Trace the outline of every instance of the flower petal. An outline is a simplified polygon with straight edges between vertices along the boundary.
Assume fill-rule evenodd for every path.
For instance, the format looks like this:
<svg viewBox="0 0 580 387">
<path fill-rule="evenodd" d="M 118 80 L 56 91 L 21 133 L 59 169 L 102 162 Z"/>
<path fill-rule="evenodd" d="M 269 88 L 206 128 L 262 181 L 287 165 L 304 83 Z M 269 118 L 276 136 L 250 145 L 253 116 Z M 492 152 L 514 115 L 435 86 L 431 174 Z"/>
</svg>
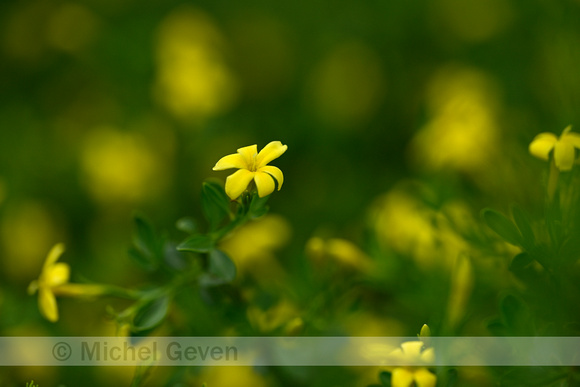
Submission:
<svg viewBox="0 0 580 387">
<path fill-rule="evenodd" d="M 561 171 L 567 171 L 571 170 L 574 163 L 575 157 L 575 151 L 574 147 L 571 143 L 564 141 L 558 141 L 555 146 L 554 153 L 554 160 L 557 168 Z"/>
<path fill-rule="evenodd" d="M 43 270 L 48 267 L 55 263 L 65 250 L 65 246 L 63 243 L 59 243 L 55 245 L 54 245 L 49 252 L 43 266 Z"/>
<path fill-rule="evenodd" d="M 420 357 L 422 362 L 429 364 L 434 362 L 435 360 L 435 356 L 434 349 L 431 347 L 426 349 L 422 352 Z"/>
<path fill-rule="evenodd" d="M 417 370 L 416 370 L 414 374 L 414 378 L 416 383 L 418 387 L 435 387 L 437 379 L 435 375 L 427 370 L 426 368 L 421 368 Z"/>
<path fill-rule="evenodd" d="M 407 358 L 404 354 L 401 348 L 396 348 L 395 350 L 391 351 L 389 355 L 389 359 L 396 362 L 397 364 L 401 363 L 402 364 L 406 363 Z"/>
<path fill-rule="evenodd" d="M 233 168 L 246 169 L 250 169 L 244 157 L 241 154 L 237 153 L 236 154 L 232 154 L 222 157 L 216 164 L 213 168 L 214 171 L 224 170 Z"/>
<path fill-rule="evenodd" d="M 263 148 L 259 153 L 256 158 L 256 168 L 258 169 L 267 165 L 271 161 L 281 156 L 287 149 L 287 145 L 282 145 L 281 141 L 272 141 Z"/>
<path fill-rule="evenodd" d="M 562 138 L 564 134 L 565 135 L 571 131 L 572 127 L 572 125 L 568 125 L 563 131 L 560 137 L 561 138 Z"/>
<path fill-rule="evenodd" d="M 51 287 L 61 285 L 69 281 L 70 273 L 70 268 L 68 264 L 64 263 L 56 263 L 44 272 L 42 280 L 45 285 Z"/>
<path fill-rule="evenodd" d="M 424 345 L 425 344 L 421 341 L 408 341 L 410 342 L 405 342 L 401 344 L 402 349 L 406 356 L 409 356 L 410 360 L 414 361 L 418 361 L 420 357 L 421 351 Z"/>
<path fill-rule="evenodd" d="M 529 152 L 534 156 L 541 159 L 548 160 L 550 151 L 553 149 L 558 139 L 553 133 L 545 132 L 546 133 L 541 133 L 536 136 L 529 146 Z"/>
<path fill-rule="evenodd" d="M 279 168 L 272 166 L 264 166 L 259 169 L 258 172 L 265 172 L 272 176 L 277 181 L 278 185 L 278 190 L 280 190 L 282 186 L 284 181 L 284 177 L 282 172 Z"/>
<path fill-rule="evenodd" d="M 237 150 L 238 154 L 242 155 L 247 165 L 251 167 L 254 163 L 255 158 L 258 152 L 257 151 L 257 145 L 255 144 L 253 145 L 252 145 L 240 148 Z M 250 168 L 246 168 L 250 170 L 252 169 Z"/>
<path fill-rule="evenodd" d="M 576 148 L 580 149 L 580 134 L 572 132 L 570 132 L 561 136 L 561 141 L 563 141 L 567 142 L 571 144 Z"/>
<path fill-rule="evenodd" d="M 235 200 L 242 194 L 254 177 L 255 173 L 251 172 L 246 169 L 240 169 L 231 175 L 227 177 L 225 187 L 226 194 L 229 196 L 231 200 Z"/>
<path fill-rule="evenodd" d="M 41 314 L 48 320 L 52 322 L 56 322 L 59 316 L 58 313 L 58 309 L 56 299 L 53 293 L 48 288 L 41 287 L 39 290 L 38 303 Z"/>
<path fill-rule="evenodd" d="M 275 185 L 274 178 L 266 172 L 256 172 L 254 179 L 258 192 L 259 197 L 264 197 L 272 193 L 275 189 Z"/>
<path fill-rule="evenodd" d="M 399 367 L 393 370 L 391 378 L 391 383 L 392 387 L 407 387 L 411 386 L 414 380 L 414 373 L 405 368 Z"/>
</svg>

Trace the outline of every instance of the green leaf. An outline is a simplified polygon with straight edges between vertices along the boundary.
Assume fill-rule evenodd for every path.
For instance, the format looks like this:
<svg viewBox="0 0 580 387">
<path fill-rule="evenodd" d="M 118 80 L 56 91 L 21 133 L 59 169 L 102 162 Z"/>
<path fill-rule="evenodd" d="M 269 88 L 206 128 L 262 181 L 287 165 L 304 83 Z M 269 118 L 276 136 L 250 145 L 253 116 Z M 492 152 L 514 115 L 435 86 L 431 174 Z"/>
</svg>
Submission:
<svg viewBox="0 0 580 387">
<path fill-rule="evenodd" d="M 559 250 L 557 256 L 561 261 L 562 263 L 567 264 L 572 264 L 578 261 L 580 257 L 580 242 L 577 237 L 569 237 L 563 241 Z"/>
<path fill-rule="evenodd" d="M 151 364 L 145 364 L 143 365 L 138 365 L 135 370 L 135 373 L 133 379 L 131 383 L 131 387 L 139 387 L 145 385 L 145 382 L 148 380 L 152 370 L 153 370 L 153 365 Z"/>
<path fill-rule="evenodd" d="M 449 369 L 447 375 L 447 387 L 454 387 L 457 385 L 458 373 L 456 369 L 452 368 L 453 369 Z"/>
<path fill-rule="evenodd" d="M 217 227 L 230 212 L 230 201 L 223 188 L 220 184 L 212 181 L 205 181 L 202 186 L 202 209 L 203 213 L 210 225 L 210 230 L 215 230 Z"/>
<path fill-rule="evenodd" d="M 504 215 L 497 211 L 490 209 L 484 209 L 482 212 L 482 216 L 487 225 L 508 243 L 521 246 L 523 239 L 515 225 L 508 219 Z"/>
<path fill-rule="evenodd" d="M 540 243 L 535 246 L 531 253 L 532 258 L 539 262 L 543 267 L 547 269 L 551 267 L 553 262 L 553 258 L 555 254 L 550 247 L 542 243 Z"/>
<path fill-rule="evenodd" d="M 495 318 L 493 319 L 487 323 L 487 329 L 491 332 L 493 336 L 505 336 L 507 335 L 507 331 L 505 326 L 501 321 L 499 318 Z"/>
<path fill-rule="evenodd" d="M 569 375 L 569 371 L 561 369 L 565 367 L 552 367 L 540 366 L 538 367 L 510 367 L 508 371 L 502 376 L 500 381 L 499 386 L 504 387 L 534 387 L 555 386 L 568 385 L 554 382 L 566 379 Z"/>
<path fill-rule="evenodd" d="M 268 195 L 262 198 L 261 199 L 257 193 L 252 198 L 250 204 L 249 213 L 249 217 L 252 219 L 258 218 L 264 215 L 269 211 L 269 208 L 266 204 L 271 195 Z"/>
<path fill-rule="evenodd" d="M 521 314 L 523 308 L 523 304 L 519 299 L 512 295 L 508 295 L 504 297 L 501 303 L 501 310 L 503 319 L 507 325 L 513 327 L 516 323 L 520 314 Z"/>
<path fill-rule="evenodd" d="M 234 280 L 237 270 L 235 264 L 227 254 L 222 251 L 214 248 L 210 253 L 208 258 L 209 264 L 207 273 L 200 277 L 200 285 L 213 286 L 228 283 Z"/>
<path fill-rule="evenodd" d="M 196 234 L 185 240 L 184 242 L 177 246 L 177 250 L 182 251 L 194 252 L 199 253 L 204 253 L 208 252 L 213 249 L 214 241 L 210 236 L 202 234 Z"/>
<path fill-rule="evenodd" d="M 501 302 L 500 307 L 502 318 L 511 335 L 517 336 L 521 335 L 528 336 L 532 336 L 534 332 L 533 332 L 531 316 L 529 310 L 523 301 L 514 295 L 507 295 Z"/>
<path fill-rule="evenodd" d="M 524 252 L 515 256 L 512 260 L 509 267 L 510 271 L 521 280 L 530 284 L 535 284 L 539 280 L 538 276 L 538 272 L 530 264 L 535 260 L 533 259 L 537 256 Z"/>
<path fill-rule="evenodd" d="M 391 373 L 387 371 L 383 371 L 379 373 L 379 381 L 380 381 L 382 386 L 385 387 L 390 387 L 391 385 Z"/>
<path fill-rule="evenodd" d="M 220 250 L 215 249 L 210 252 L 209 257 L 209 272 L 223 279 L 227 282 L 231 282 L 235 278 L 236 274 L 236 268 L 235 264 L 227 254 Z"/>
<path fill-rule="evenodd" d="M 131 247 L 128 251 L 129 256 L 137 263 L 147 271 L 153 271 L 157 266 L 155 262 L 150 255 L 145 254 L 133 247 Z"/>
<path fill-rule="evenodd" d="M 509 269 L 514 272 L 519 272 L 521 271 L 528 265 L 533 261 L 533 259 L 528 253 L 524 252 L 515 256 L 512 260 L 510 264 Z"/>
<path fill-rule="evenodd" d="M 169 296 L 163 296 L 146 304 L 138 310 L 133 320 L 132 331 L 138 332 L 151 330 L 160 324 L 166 317 L 170 304 L 170 300 Z"/>
<path fill-rule="evenodd" d="M 134 216 L 134 221 L 135 227 L 133 235 L 133 246 L 129 251 L 130 256 L 147 270 L 154 270 L 163 259 L 163 248 L 164 242 L 162 238 L 157 237 L 154 228 L 144 215 L 137 213 Z"/>
<path fill-rule="evenodd" d="M 514 204 L 512 207 L 512 215 L 517 226 L 523 238 L 523 243 L 528 250 L 533 247 L 535 243 L 535 238 L 533 230 L 530 223 L 529 216 L 518 206 Z"/>
<path fill-rule="evenodd" d="M 179 219 L 178 219 L 176 223 L 176 228 L 179 230 L 184 232 L 188 234 L 193 234 L 198 231 L 198 226 L 196 221 L 194 218 L 190 217 L 184 217 Z"/>
<path fill-rule="evenodd" d="M 135 244 L 140 250 L 145 251 L 153 250 L 156 244 L 155 233 L 153 227 L 150 223 L 144 216 L 140 214 L 136 214 L 134 217 L 135 229 Z"/>
</svg>

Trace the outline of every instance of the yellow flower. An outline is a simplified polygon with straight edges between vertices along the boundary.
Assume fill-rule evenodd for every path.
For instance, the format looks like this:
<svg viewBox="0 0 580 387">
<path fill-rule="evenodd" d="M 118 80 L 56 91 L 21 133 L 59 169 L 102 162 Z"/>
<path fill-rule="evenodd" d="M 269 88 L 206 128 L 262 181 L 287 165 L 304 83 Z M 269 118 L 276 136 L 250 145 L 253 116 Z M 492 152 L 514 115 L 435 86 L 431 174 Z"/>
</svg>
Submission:
<svg viewBox="0 0 580 387">
<path fill-rule="evenodd" d="M 319 263 L 323 263 L 328 258 L 333 259 L 343 266 L 358 269 L 364 272 L 368 272 L 372 270 L 372 263 L 367 255 L 358 247 L 353 243 L 347 240 L 339 238 L 332 238 L 325 240 L 319 237 L 312 237 L 307 243 L 306 248 L 307 252 L 313 259 Z"/>
<path fill-rule="evenodd" d="M 56 262 L 65 250 L 64 244 L 58 243 L 50 250 L 45 261 L 40 275 L 38 280 L 31 282 L 28 288 L 29 294 L 33 294 L 38 290 L 38 303 L 41 314 L 48 320 L 55 323 L 59 317 L 56 295 L 75 296 L 96 296 L 106 293 L 106 288 L 100 285 L 84 284 L 74 284 L 68 283 L 70 275 L 70 268 L 68 264 Z"/>
<path fill-rule="evenodd" d="M 430 372 L 427 368 L 414 366 L 401 366 L 393 369 L 391 376 L 391 382 L 393 387 L 409 387 L 416 383 L 417 387 L 434 387 L 436 384 L 436 376 Z M 432 363 L 434 360 L 434 353 L 433 348 L 428 348 L 422 351 L 424 344 L 422 341 L 412 341 L 402 343 L 401 347 L 390 353 L 390 358 L 398 361 L 402 363 Z"/>
<path fill-rule="evenodd" d="M 44 264 L 38 280 L 31 283 L 29 287 L 29 293 L 34 293 L 38 289 L 38 303 L 41 314 L 47 319 L 52 322 L 58 321 L 58 309 L 55 296 L 53 289 L 68 282 L 70 274 L 70 267 L 65 263 L 55 263 L 65 250 L 64 244 L 60 243 L 54 246 L 50 251 Z"/>
<path fill-rule="evenodd" d="M 246 146 L 237 150 L 237 153 L 225 156 L 220 159 L 213 168 L 214 171 L 224 170 L 234 168 L 240 169 L 226 178 L 225 190 L 228 196 L 233 200 L 237 199 L 244 191 L 252 181 L 254 181 L 260 197 L 264 197 L 272 193 L 275 188 L 275 180 L 278 184 L 278 190 L 280 190 L 284 180 L 282 171 L 277 167 L 266 165 L 271 161 L 282 155 L 287 149 L 287 145 L 282 145 L 281 141 L 274 141 L 267 144 L 258 154 L 257 149 L 257 145 Z"/>
<path fill-rule="evenodd" d="M 529 145 L 529 152 L 536 157 L 545 160 L 549 160 L 549 155 L 552 150 L 555 164 L 560 171 L 567 171 L 571 170 L 575 160 L 575 148 L 580 150 L 580 134 L 570 132 L 572 127 L 570 124 L 563 131 L 559 138 L 554 134 L 549 132 L 539 133 Z"/>
</svg>

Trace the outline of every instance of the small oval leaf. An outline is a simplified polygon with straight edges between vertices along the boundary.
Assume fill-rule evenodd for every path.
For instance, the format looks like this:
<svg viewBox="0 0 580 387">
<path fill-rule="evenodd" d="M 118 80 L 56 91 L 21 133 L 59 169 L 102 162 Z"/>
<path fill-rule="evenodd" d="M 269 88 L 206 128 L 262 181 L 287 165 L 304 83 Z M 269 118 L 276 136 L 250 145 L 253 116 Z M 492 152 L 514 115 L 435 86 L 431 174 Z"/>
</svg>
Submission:
<svg viewBox="0 0 580 387">
<path fill-rule="evenodd" d="M 155 328 L 164 320 L 169 308 L 170 300 L 169 296 L 163 296 L 143 306 L 136 314 L 133 320 L 132 330 L 136 332 L 145 331 Z"/>
<path fill-rule="evenodd" d="M 231 282 L 235 278 L 236 274 L 236 268 L 235 264 L 227 254 L 220 250 L 215 249 L 210 252 L 209 257 L 209 272 L 219 278 L 224 280 L 226 282 Z"/>
<path fill-rule="evenodd" d="M 211 181 L 205 181 L 202 186 L 202 193 L 201 197 L 202 201 L 202 209 L 203 213 L 210 225 L 210 229 L 214 230 L 220 223 L 230 212 L 229 205 L 230 201 L 223 188 L 219 183 Z"/>
<path fill-rule="evenodd" d="M 177 250 L 182 251 L 186 251 L 200 253 L 204 253 L 208 252 L 213 249 L 214 240 L 210 236 L 201 234 L 197 234 L 187 239 L 177 247 Z"/>
<path fill-rule="evenodd" d="M 528 265 L 533 261 L 533 259 L 529 254 L 524 252 L 517 255 L 513 258 L 509 266 L 509 269 L 514 272 L 519 272 L 521 271 Z"/>
<path fill-rule="evenodd" d="M 379 375 L 379 381 L 380 381 L 382 386 L 385 387 L 390 387 L 391 385 L 391 372 L 386 371 L 382 371 Z"/>
<path fill-rule="evenodd" d="M 270 210 L 266 203 L 271 195 L 268 195 L 262 198 L 261 199 L 257 193 L 252 198 L 249 209 L 249 216 L 252 220 L 260 217 L 266 214 Z"/>
<path fill-rule="evenodd" d="M 216 286 L 228 283 L 234 280 L 237 270 L 235 264 L 227 254 L 222 251 L 214 248 L 210 253 L 208 259 L 209 262 L 208 271 L 200 276 L 199 282 L 201 286 Z"/>
<path fill-rule="evenodd" d="M 522 237 L 514 224 L 502 214 L 500 212 L 490 209 L 486 209 L 482 211 L 482 216 L 487 225 L 501 237 L 507 242 L 511 244 L 521 246 L 522 244 Z"/>
<path fill-rule="evenodd" d="M 176 223 L 176 228 L 179 230 L 184 232 L 188 234 L 192 234 L 196 232 L 198 230 L 198 226 L 196 221 L 194 218 L 188 217 L 185 217 L 178 219 Z"/>
<path fill-rule="evenodd" d="M 517 226 L 523 238 L 523 241 L 527 248 L 532 248 L 535 243 L 535 238 L 534 233 L 528 216 L 518 205 L 512 205 L 512 215 Z"/>
</svg>

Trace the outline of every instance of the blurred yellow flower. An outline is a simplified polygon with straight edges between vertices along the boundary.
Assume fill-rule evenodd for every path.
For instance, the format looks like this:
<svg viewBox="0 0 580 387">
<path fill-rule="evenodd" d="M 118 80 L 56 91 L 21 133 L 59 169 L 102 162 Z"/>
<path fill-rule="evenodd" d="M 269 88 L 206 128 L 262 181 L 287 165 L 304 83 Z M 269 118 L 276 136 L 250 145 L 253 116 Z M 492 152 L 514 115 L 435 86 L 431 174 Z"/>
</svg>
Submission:
<svg viewBox="0 0 580 387">
<path fill-rule="evenodd" d="M 233 200 L 237 199 L 244 191 L 252 181 L 254 181 L 260 197 L 264 197 L 272 193 L 275 188 L 275 180 L 278 184 L 278 190 L 280 190 L 284 180 L 282 171 L 277 167 L 266 165 L 271 161 L 282 155 L 287 149 L 287 145 L 282 145 L 281 141 L 273 141 L 268 144 L 258 153 L 256 144 L 237 149 L 237 153 L 225 156 L 220 159 L 213 168 L 214 171 L 224 170 L 234 168 L 240 169 L 226 179 L 225 190 L 228 196 Z"/>
<path fill-rule="evenodd" d="M 51 12 L 47 21 L 46 39 L 51 46 L 60 50 L 72 53 L 83 49 L 96 37 L 99 29 L 99 21 L 96 15 L 88 8 L 73 2 L 61 4 Z"/>
<path fill-rule="evenodd" d="M 463 238 L 461 231 L 469 232 L 469 228 L 476 224 L 468 208 L 461 202 L 450 202 L 443 205 L 441 209 L 437 210 L 427 204 L 423 198 L 428 192 L 421 194 L 414 192 L 422 186 L 415 187 L 414 182 L 408 181 L 398 185 L 379 199 L 371 214 L 380 243 L 386 248 L 413 259 L 419 268 L 430 270 L 436 267 L 444 267 L 451 268 L 459 255 L 467 251 L 471 251 L 469 243 Z"/>
<path fill-rule="evenodd" d="M 56 322 L 59 318 L 55 294 L 52 289 L 68 282 L 70 274 L 70 267 L 65 263 L 55 263 L 65 250 L 64 244 L 60 243 L 52 247 L 43 266 L 42 271 L 37 281 L 33 281 L 29 287 L 29 293 L 34 294 L 38 289 L 38 298 L 39 310 L 45 318 L 52 322 Z"/>
<path fill-rule="evenodd" d="M 357 246 L 353 243 L 347 240 L 339 238 L 332 238 L 325 240 L 319 237 L 313 237 L 307 242 L 306 249 L 307 252 L 314 260 L 328 262 L 327 257 L 346 267 L 357 269 L 363 272 L 369 272 L 372 268 L 372 263 L 367 255 Z"/>
<path fill-rule="evenodd" d="M 81 150 L 81 160 L 83 172 L 82 179 L 89 192 L 94 199 L 102 204 L 119 203 L 130 203 L 147 200 L 160 194 L 167 186 L 170 175 L 167 168 L 167 155 L 162 152 L 159 142 L 166 140 L 163 138 L 149 139 L 141 134 L 105 126 L 95 128 L 87 133 L 84 146 Z M 153 141 L 158 141 L 154 146 Z"/>
<path fill-rule="evenodd" d="M 3 247 L 4 254 L 0 257 L 0 263 L 4 275 L 13 280 L 26 282 L 37 275 L 37 269 L 43 262 L 47 251 L 51 248 L 55 240 L 61 240 L 66 237 L 59 212 L 55 208 L 44 203 L 33 200 L 24 199 L 5 203 L 2 210 L 2 217 L 0 221 L 0 243 Z M 35 235 L 35 243 L 30 243 L 30 235 Z"/>
<path fill-rule="evenodd" d="M 438 378 L 425 367 L 409 366 L 396 367 L 392 371 L 391 382 L 393 387 L 411 387 L 415 384 L 419 387 L 434 387 Z M 391 352 L 390 358 L 405 363 L 424 363 L 428 364 L 434 362 L 434 352 L 433 348 L 427 348 L 423 350 L 424 343 L 420 341 L 403 342 L 400 347 Z"/>
<path fill-rule="evenodd" d="M 580 134 L 571 132 L 572 125 L 568 125 L 563 131 L 559 138 L 555 134 L 548 132 L 539 133 L 530 144 L 529 147 L 529 152 L 536 157 L 545 160 L 549 160 L 549 154 L 553 151 L 553 156 L 556 167 L 561 171 L 567 171 L 571 170 L 576 157 L 575 153 L 575 149 L 580 149 Z"/>
<path fill-rule="evenodd" d="M 41 314 L 48 320 L 52 322 L 58 321 L 59 315 L 56 300 L 56 295 L 77 296 L 95 296 L 105 293 L 105 288 L 99 285 L 81 284 L 69 284 L 70 268 L 68 264 L 64 263 L 56 262 L 63 253 L 65 249 L 64 243 L 57 243 L 49 252 L 42 268 L 41 274 L 37 280 L 31 282 L 28 288 L 29 295 L 38 292 L 38 303 Z"/>
<path fill-rule="evenodd" d="M 235 102 L 238 92 L 238 82 L 227 62 L 227 42 L 214 20 L 206 13 L 194 7 L 180 6 L 168 14 L 160 24 L 157 34 L 156 55 L 157 74 L 153 92 L 156 98 L 170 113 L 181 119 L 205 119 L 226 112 Z"/>
<path fill-rule="evenodd" d="M 428 3 L 432 8 L 430 14 L 433 24 L 439 33 L 443 31 L 452 33 L 456 37 L 464 41 L 471 42 L 483 42 L 499 35 L 513 22 L 515 13 L 509 1 L 501 0 L 485 0 L 475 1 L 453 0 L 435 0 Z"/>
<path fill-rule="evenodd" d="M 214 367 L 204 367 L 200 375 L 198 380 L 208 387 L 236 387 L 241 386 L 264 387 L 271 385 L 266 377 L 260 373 L 253 367 L 243 366 L 221 367 L 218 366 Z"/>
<path fill-rule="evenodd" d="M 288 243 L 291 236 L 292 230 L 287 220 L 280 216 L 269 214 L 253 222 L 246 224 L 227 237 L 222 240 L 219 247 L 230 256 L 235 263 L 240 276 L 250 275 L 257 281 L 263 284 L 284 283 L 285 271 L 278 261 L 275 252 Z"/>
<path fill-rule="evenodd" d="M 499 112 L 497 87 L 491 77 L 479 70 L 450 65 L 442 68 L 435 73 L 426 90 L 426 104 L 429 120 L 418 132 L 410 143 L 410 155 L 414 163 L 422 169 L 433 170 L 450 169 L 480 176 L 486 173 L 490 164 L 498 160 L 497 152 L 500 134 L 497 116 Z M 492 178 L 497 179 L 495 173 Z"/>
<path fill-rule="evenodd" d="M 456 327 L 461 321 L 467 308 L 469 299 L 472 293 L 474 282 L 474 278 L 472 264 L 470 259 L 467 255 L 462 255 L 457 258 L 451 277 L 451 286 L 447 310 L 447 314 L 448 322 L 451 327 Z"/>
<path fill-rule="evenodd" d="M 303 327 L 304 323 L 296 306 L 288 300 L 284 299 L 277 304 L 265 310 L 253 305 L 247 309 L 247 317 L 253 327 L 261 332 L 266 333 L 272 332 L 280 328 L 284 334 L 290 334 L 295 333 Z"/>
</svg>

